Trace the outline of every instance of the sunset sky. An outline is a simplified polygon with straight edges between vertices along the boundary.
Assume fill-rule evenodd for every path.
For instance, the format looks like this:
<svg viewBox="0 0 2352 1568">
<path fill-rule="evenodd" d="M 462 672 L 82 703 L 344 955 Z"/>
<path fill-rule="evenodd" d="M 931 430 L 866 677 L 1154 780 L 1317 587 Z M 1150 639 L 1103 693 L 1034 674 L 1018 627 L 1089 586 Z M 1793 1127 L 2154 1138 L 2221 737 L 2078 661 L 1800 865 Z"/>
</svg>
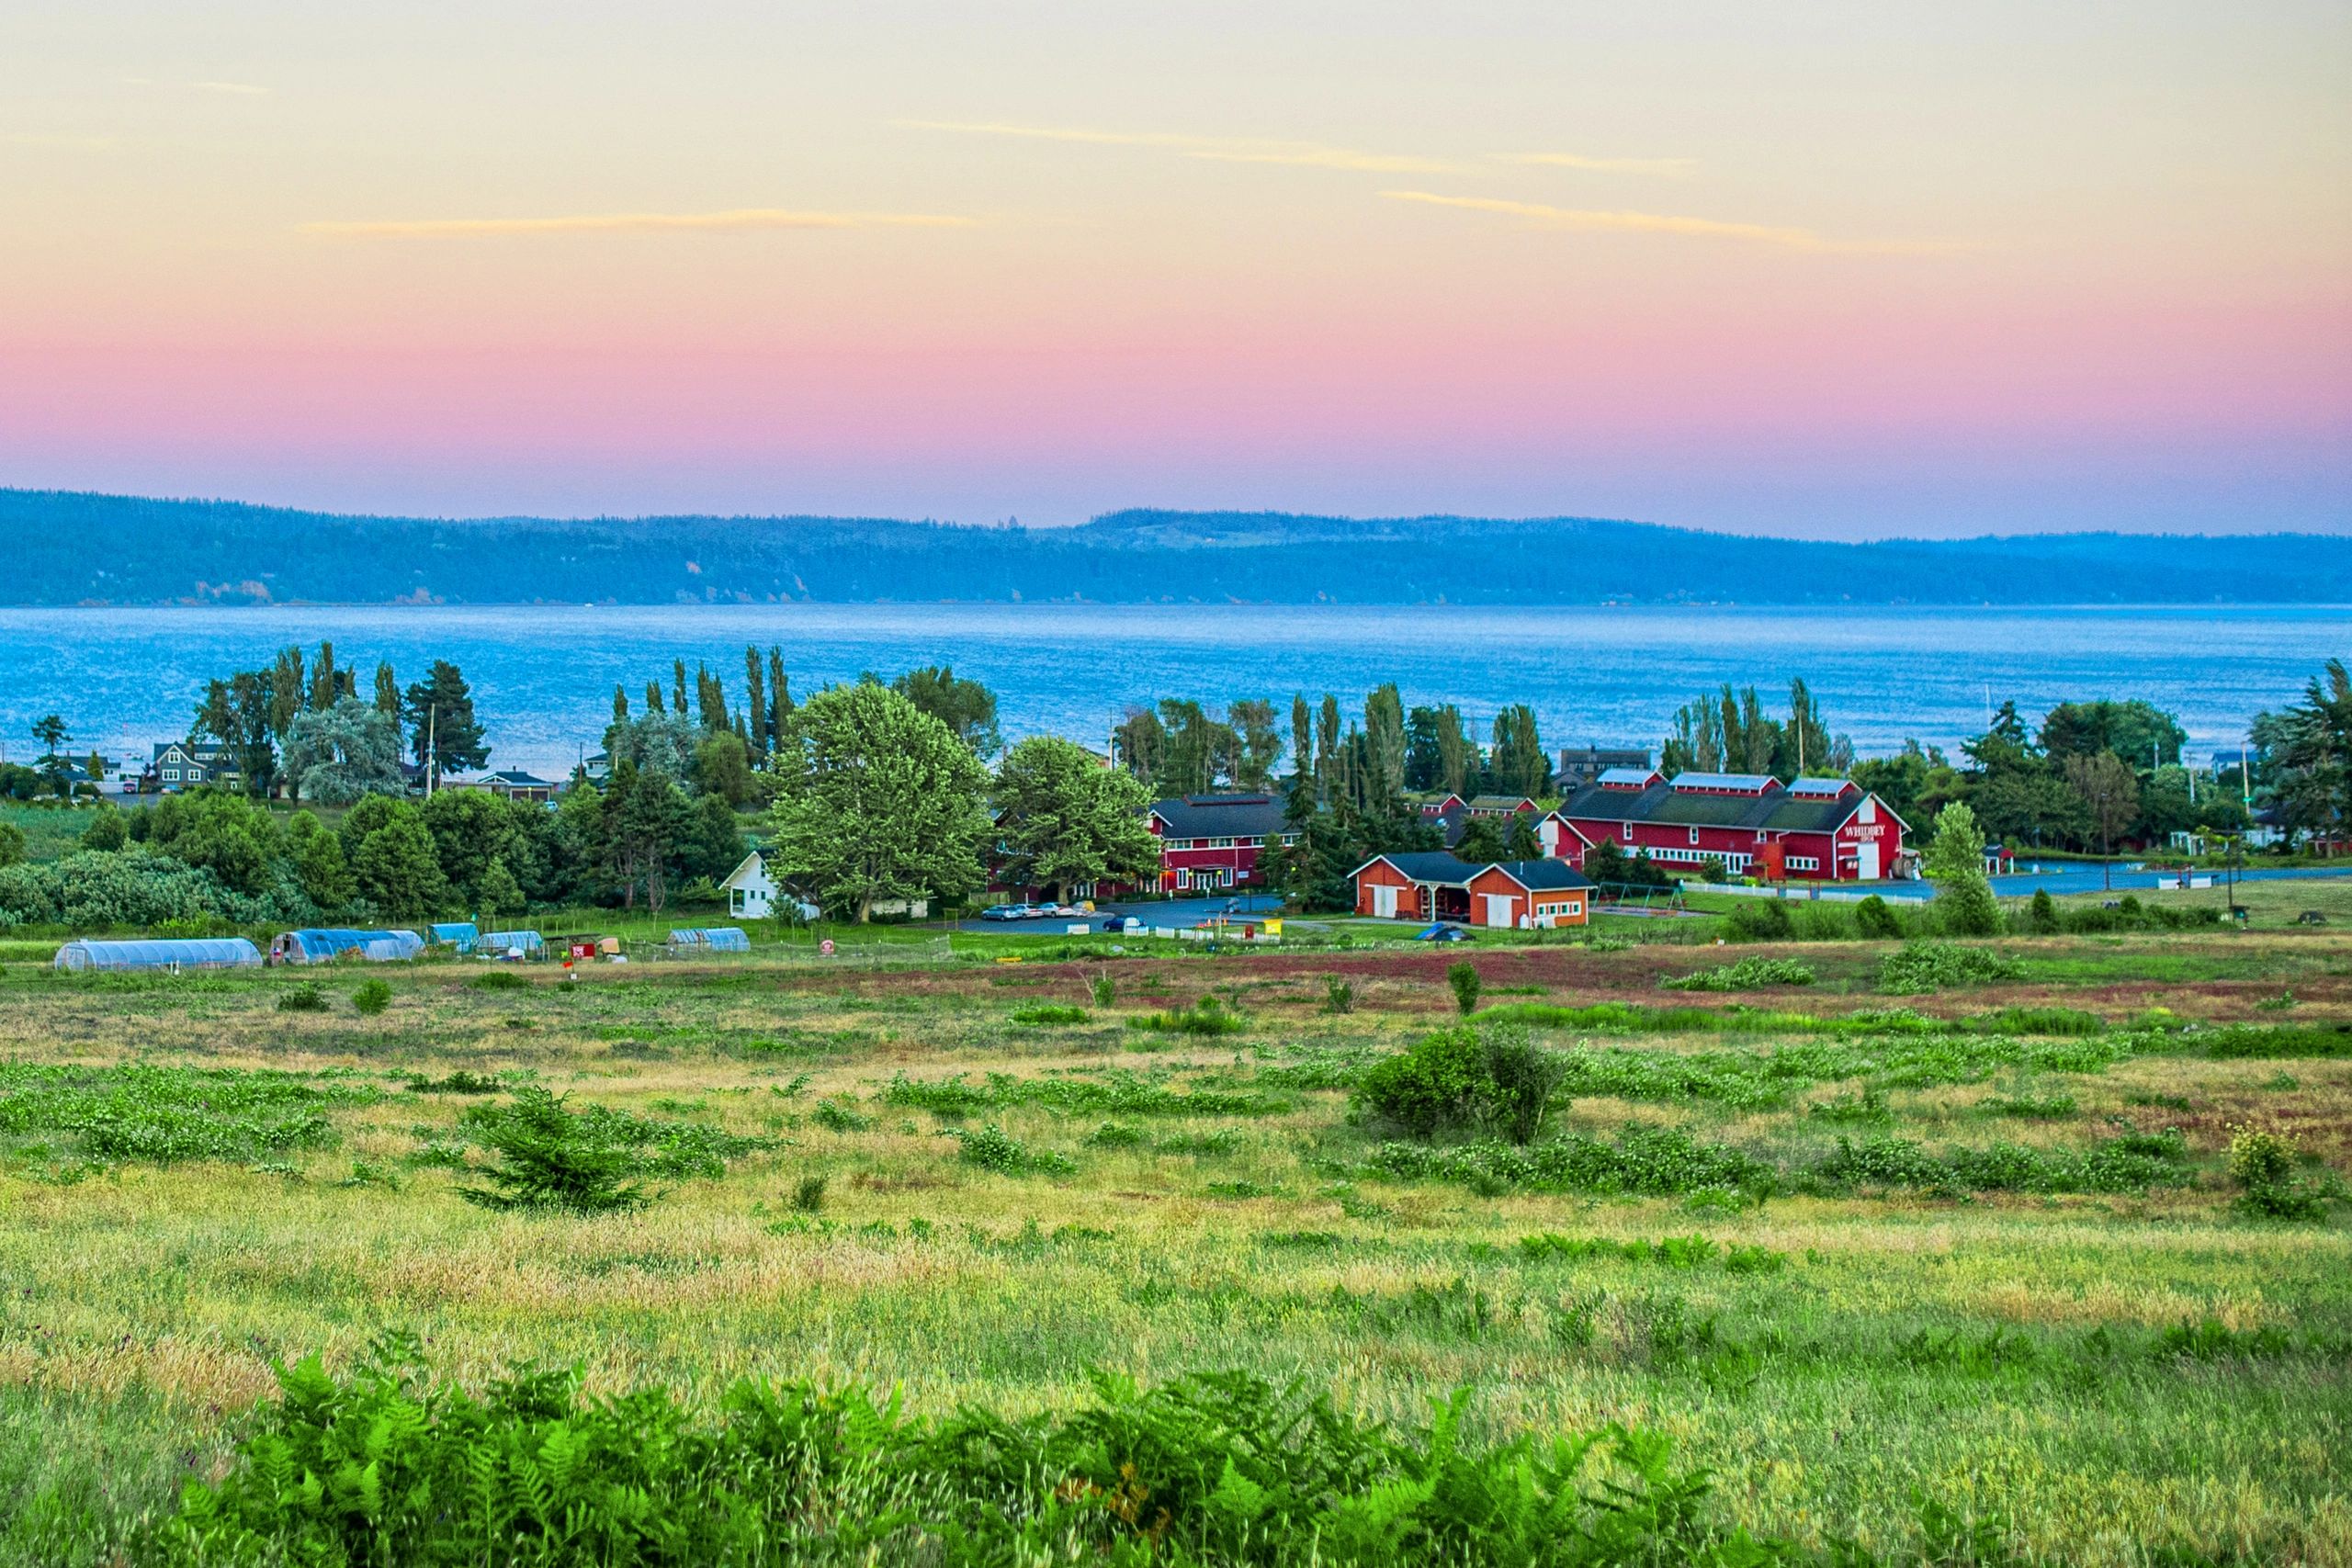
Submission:
<svg viewBox="0 0 2352 1568">
<path fill-rule="evenodd" d="M 340 3 L 334 0 L 16 0 L 0 9 L 0 484 L 206 495 L 345 510 L 439 513 L 831 513 L 1057 523 L 1123 506 L 1628 517 L 1723 529 L 1846 536 L 2052 530 L 2352 528 L 2352 6 L 2328 3 L 1908 5 L 1050 4 Z"/>
</svg>

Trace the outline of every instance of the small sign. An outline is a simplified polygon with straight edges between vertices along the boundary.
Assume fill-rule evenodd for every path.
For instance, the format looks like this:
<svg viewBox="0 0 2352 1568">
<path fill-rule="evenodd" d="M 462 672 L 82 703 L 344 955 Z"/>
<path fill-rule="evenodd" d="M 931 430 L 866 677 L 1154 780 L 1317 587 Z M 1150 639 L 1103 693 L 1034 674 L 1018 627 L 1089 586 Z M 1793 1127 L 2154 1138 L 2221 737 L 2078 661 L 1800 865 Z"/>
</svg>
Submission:
<svg viewBox="0 0 2352 1568">
<path fill-rule="evenodd" d="M 820 941 L 819 947 L 820 954 L 830 956 L 835 953 L 835 944 L 832 939 L 828 938 Z"/>
</svg>

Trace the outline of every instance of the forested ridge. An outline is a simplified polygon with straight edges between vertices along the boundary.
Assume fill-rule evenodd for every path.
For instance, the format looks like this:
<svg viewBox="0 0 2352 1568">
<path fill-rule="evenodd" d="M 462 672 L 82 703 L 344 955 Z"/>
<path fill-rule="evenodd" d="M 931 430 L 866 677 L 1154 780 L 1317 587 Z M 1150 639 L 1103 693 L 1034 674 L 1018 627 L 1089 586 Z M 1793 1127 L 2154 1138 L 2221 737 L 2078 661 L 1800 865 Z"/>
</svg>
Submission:
<svg viewBox="0 0 2352 1568">
<path fill-rule="evenodd" d="M 2088 534 L 1853 544 L 1740 536 L 1611 520 L 1429 517 L 1363 520 L 1286 514 L 1124 511 L 1058 529 L 817 516 L 455 520 L 322 513 L 215 501 L 155 500 L 78 492 L 0 490 L 0 516 L 13 565 L 0 600 L 19 604 L 444 601 L 467 604 L 963 601 L 1006 602 L 1556 604 L 1855 604 L 2335 603 L 2352 601 L 2352 542 L 2333 536 L 2169 536 Z"/>
</svg>

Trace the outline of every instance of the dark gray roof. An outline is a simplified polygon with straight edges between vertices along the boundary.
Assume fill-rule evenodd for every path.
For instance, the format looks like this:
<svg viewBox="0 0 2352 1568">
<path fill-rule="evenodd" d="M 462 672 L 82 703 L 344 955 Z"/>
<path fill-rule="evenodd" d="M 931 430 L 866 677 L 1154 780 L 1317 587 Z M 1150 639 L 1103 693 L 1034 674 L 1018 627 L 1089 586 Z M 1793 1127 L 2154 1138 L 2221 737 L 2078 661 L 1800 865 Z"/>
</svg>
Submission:
<svg viewBox="0 0 2352 1568">
<path fill-rule="evenodd" d="M 1594 884 L 1562 860 L 1544 859 L 1501 863 L 1469 863 L 1444 852 L 1407 852 L 1378 855 L 1412 881 L 1460 887 L 1487 869 L 1499 869 L 1532 892 L 1592 887 Z"/>
<path fill-rule="evenodd" d="M 1810 832 L 1831 832 L 1855 813 L 1865 797 L 1860 791 L 1836 798 L 1803 798 L 1777 786 L 1758 795 L 1679 791 L 1662 783 L 1637 793 L 1591 786 L 1577 791 L 1560 805 L 1557 815 L 1573 819 Z"/>
<path fill-rule="evenodd" d="M 1182 839 L 1273 835 L 1287 831 L 1283 799 L 1273 793 L 1187 795 L 1156 801 L 1150 811 L 1163 822 L 1167 837 Z"/>
</svg>

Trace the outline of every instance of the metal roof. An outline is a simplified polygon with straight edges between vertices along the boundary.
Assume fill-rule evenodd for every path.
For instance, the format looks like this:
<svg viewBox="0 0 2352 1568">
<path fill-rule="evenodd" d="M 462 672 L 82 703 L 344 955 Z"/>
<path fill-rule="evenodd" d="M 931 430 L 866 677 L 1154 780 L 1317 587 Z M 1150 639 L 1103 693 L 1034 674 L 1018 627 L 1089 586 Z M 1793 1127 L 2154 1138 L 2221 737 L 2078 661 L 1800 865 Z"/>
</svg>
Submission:
<svg viewBox="0 0 2352 1568">
<path fill-rule="evenodd" d="M 1469 863 L 1444 852 L 1410 852 L 1383 854 L 1357 868 L 1357 874 L 1380 861 L 1385 861 L 1412 882 L 1461 887 L 1488 870 L 1499 870 L 1531 892 L 1591 887 L 1596 885 L 1564 861 L 1543 859 L 1499 863 Z"/>
<path fill-rule="evenodd" d="M 1792 781 L 1787 788 L 1791 795 L 1802 798 L 1839 798 L 1850 792 L 1858 792 L 1860 787 L 1848 779 L 1821 777 L 1804 777 Z"/>
<path fill-rule="evenodd" d="M 1594 782 L 1601 785 L 1630 786 L 1645 786 L 1654 776 L 1653 770 L 1645 767 L 1612 767 L 1602 770 Z"/>
<path fill-rule="evenodd" d="M 1854 815 L 1866 796 L 1857 794 L 1833 798 L 1802 798 L 1777 787 L 1759 795 L 1679 791 L 1662 783 L 1638 793 L 1591 786 L 1577 791 L 1557 808 L 1560 818 L 1613 823 L 1632 822 L 1679 826 L 1746 829 L 1780 832 L 1831 832 Z"/>
<path fill-rule="evenodd" d="M 1777 779 L 1768 774 L 1686 772 L 1678 774 L 1670 783 L 1675 789 L 1685 792 L 1701 791 L 1759 795 L 1779 785 Z"/>
<path fill-rule="evenodd" d="M 1268 836 L 1287 831 L 1282 797 L 1269 793 L 1172 797 L 1156 802 L 1150 811 L 1163 822 L 1167 837 L 1183 839 L 1217 837 Z"/>
</svg>

